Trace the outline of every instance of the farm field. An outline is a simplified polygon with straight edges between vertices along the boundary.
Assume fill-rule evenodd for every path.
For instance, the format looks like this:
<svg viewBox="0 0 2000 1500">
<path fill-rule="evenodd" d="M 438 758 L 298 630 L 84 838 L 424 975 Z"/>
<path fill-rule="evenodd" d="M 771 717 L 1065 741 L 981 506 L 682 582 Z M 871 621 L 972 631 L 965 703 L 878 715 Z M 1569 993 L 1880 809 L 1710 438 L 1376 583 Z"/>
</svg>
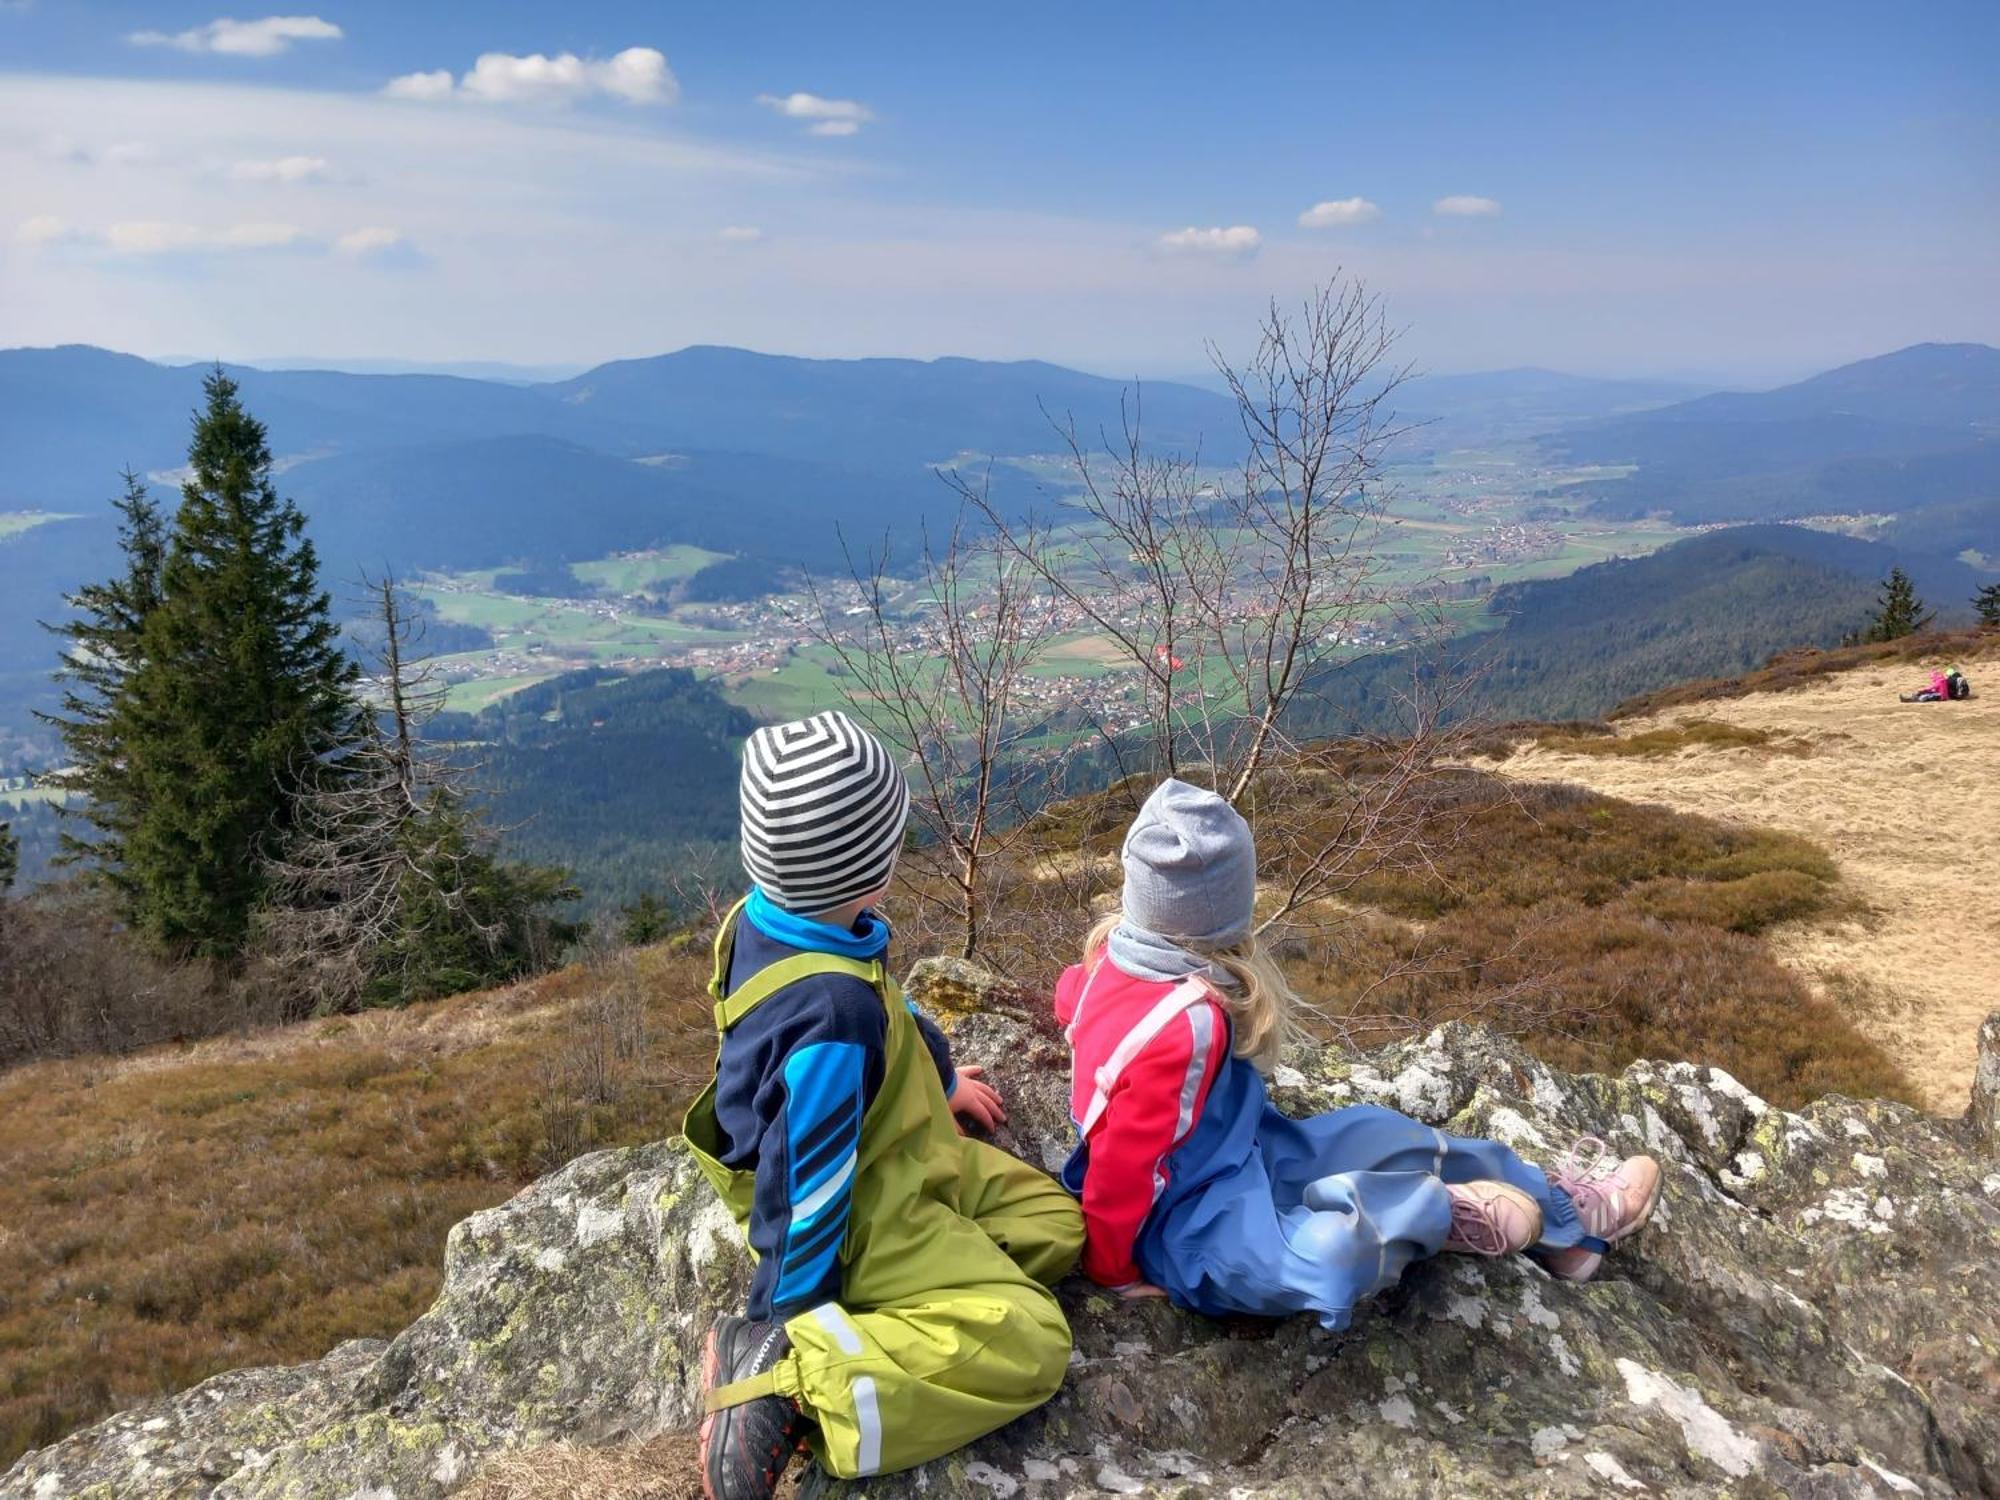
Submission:
<svg viewBox="0 0 2000 1500">
<path fill-rule="evenodd" d="M 675 587 L 727 555 L 685 544 L 573 563 L 568 572 L 594 594 L 562 598 L 530 597 L 502 590 L 503 568 L 423 577 L 410 587 L 446 621 L 486 631 L 491 645 L 438 657 L 453 709 L 475 711 L 561 672 L 594 666 L 633 669 L 678 665 L 721 680 L 728 698 L 760 716 L 795 716 L 837 704 L 848 695 L 828 652 L 814 643 L 806 626 L 810 602 L 792 594 L 725 603 L 675 601 Z M 1384 475 L 1385 512 L 1378 542 L 1382 584 L 1394 588 L 1473 585 L 1472 597 L 1442 600 L 1439 609 L 1454 628 L 1480 630 L 1494 623 L 1482 612 L 1485 594 L 1508 583 L 1559 577 L 1608 558 L 1649 553 L 1688 534 L 1663 524 L 1611 522 L 1588 515 L 1564 491 L 1617 470 L 1547 468 L 1525 446 L 1468 450 L 1393 465 Z M 1059 639 L 1032 673 L 1054 692 L 1098 697 L 1112 688 L 1101 681 L 1123 670 L 1115 644 L 1090 629 Z M 1010 461 L 1054 483 L 1033 460 Z"/>
</svg>

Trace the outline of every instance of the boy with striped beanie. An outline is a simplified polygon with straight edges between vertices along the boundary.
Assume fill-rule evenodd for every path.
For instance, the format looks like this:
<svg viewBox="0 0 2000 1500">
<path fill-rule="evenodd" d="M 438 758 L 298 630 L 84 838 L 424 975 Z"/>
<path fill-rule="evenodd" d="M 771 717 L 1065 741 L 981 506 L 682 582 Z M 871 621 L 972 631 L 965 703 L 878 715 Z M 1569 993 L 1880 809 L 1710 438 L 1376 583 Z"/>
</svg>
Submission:
<svg viewBox="0 0 2000 1500">
<path fill-rule="evenodd" d="M 756 1261 L 745 1314 L 721 1319 L 706 1344 L 701 1452 L 705 1491 L 713 1500 L 769 1497 L 796 1450 L 809 1448 L 826 1471 L 846 1479 L 913 1466 L 947 1452 L 1044 1402 L 1060 1384 L 1070 1350 L 1069 1328 L 1047 1286 L 1074 1266 L 1083 1232 L 1075 1201 L 1046 1175 L 959 1130 L 958 1116 L 988 1129 L 1006 1119 L 999 1097 L 974 1066 L 955 1067 L 945 1036 L 903 999 L 888 969 L 889 925 L 872 909 L 887 889 L 904 836 L 910 794 L 892 753 L 842 712 L 759 729 L 745 747 L 741 785 L 741 856 L 754 887 L 721 926 L 712 987 L 720 1039 L 715 1080 L 687 1116 L 686 1135 L 698 1162 L 746 1230 Z"/>
</svg>

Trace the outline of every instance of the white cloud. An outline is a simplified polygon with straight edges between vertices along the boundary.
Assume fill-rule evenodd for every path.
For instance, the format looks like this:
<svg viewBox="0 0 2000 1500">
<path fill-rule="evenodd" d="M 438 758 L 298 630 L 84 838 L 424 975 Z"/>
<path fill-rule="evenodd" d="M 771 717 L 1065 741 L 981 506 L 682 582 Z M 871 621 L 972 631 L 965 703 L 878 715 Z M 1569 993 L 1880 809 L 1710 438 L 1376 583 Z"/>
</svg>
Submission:
<svg viewBox="0 0 2000 1500">
<path fill-rule="evenodd" d="M 119 254 L 141 256 L 182 253 L 267 250 L 296 246 L 306 239 L 305 232 L 296 225 L 267 222 L 243 222 L 216 230 L 173 221 L 153 220 L 116 221 L 105 230 L 102 239 L 105 246 Z"/>
<path fill-rule="evenodd" d="M 1256 254 L 1262 243 L 1260 234 L 1253 226 L 1238 226 L 1198 228 L 1191 226 L 1161 235 L 1156 243 L 1161 250 L 1173 253 L 1205 255 L 1220 258 L 1247 258 Z"/>
<path fill-rule="evenodd" d="M 304 238 L 304 231 L 295 225 L 272 222 L 252 222 L 233 225 L 224 230 L 217 243 L 226 248 L 251 249 L 281 248 L 296 244 Z"/>
<path fill-rule="evenodd" d="M 1379 218 L 1381 210 L 1377 204 L 1359 195 L 1343 199 L 1321 201 L 1299 215 L 1297 222 L 1300 228 L 1321 229 L 1351 226 L 1369 222 Z"/>
<path fill-rule="evenodd" d="M 722 228 L 718 233 L 718 238 L 726 244 L 754 244 L 764 239 L 764 232 L 760 227 L 747 225 L 730 225 Z"/>
<path fill-rule="evenodd" d="M 790 119 L 808 121 L 807 133 L 827 137 L 843 137 L 855 135 L 862 126 L 875 118 L 871 109 L 856 100 L 827 98 L 806 92 L 796 92 L 786 95 L 761 94 L 756 97 L 757 102 Z"/>
<path fill-rule="evenodd" d="M 1432 204 L 1434 214 L 1443 216 L 1466 217 L 1487 217 L 1498 216 L 1502 210 L 1500 202 L 1492 198 L 1474 195 L 1450 195 L 1437 200 Z"/>
<path fill-rule="evenodd" d="M 223 16 L 195 28 L 171 34 L 152 29 L 131 33 L 126 40 L 139 46 L 166 46 L 185 51 L 261 57 L 287 52 L 294 41 L 339 40 L 344 34 L 339 26 L 316 16 L 272 16 L 246 22 Z"/>
<path fill-rule="evenodd" d="M 523 56 L 492 52 L 480 55 L 471 69 L 454 82 L 448 70 L 411 73 L 392 80 L 383 91 L 391 98 L 432 103 L 454 98 L 491 103 L 568 104 L 600 94 L 634 104 L 671 104 L 679 98 L 679 85 L 663 53 L 651 47 L 631 47 L 604 61 L 587 60 L 567 51 L 552 57 L 537 53 Z"/>
<path fill-rule="evenodd" d="M 450 98 L 454 91 L 454 79 L 448 70 L 441 69 L 433 71 L 412 73 L 393 79 L 384 89 L 383 93 L 392 98 L 422 102 L 433 102 Z"/>
<path fill-rule="evenodd" d="M 301 155 L 292 155 L 273 159 L 251 159 L 236 161 L 228 173 L 234 180 L 248 182 L 299 183 L 326 178 L 330 166 L 324 158 Z"/>
<path fill-rule="evenodd" d="M 56 243 L 72 237 L 73 231 L 66 221 L 54 215 L 36 215 L 25 220 L 17 227 L 16 237 L 19 242 L 30 245 L 44 245 Z"/>
<path fill-rule="evenodd" d="M 338 236 L 334 242 L 334 250 L 345 255 L 361 257 L 379 254 L 399 248 L 405 244 L 405 238 L 400 231 L 382 226 L 369 226 L 356 229 Z"/>
</svg>

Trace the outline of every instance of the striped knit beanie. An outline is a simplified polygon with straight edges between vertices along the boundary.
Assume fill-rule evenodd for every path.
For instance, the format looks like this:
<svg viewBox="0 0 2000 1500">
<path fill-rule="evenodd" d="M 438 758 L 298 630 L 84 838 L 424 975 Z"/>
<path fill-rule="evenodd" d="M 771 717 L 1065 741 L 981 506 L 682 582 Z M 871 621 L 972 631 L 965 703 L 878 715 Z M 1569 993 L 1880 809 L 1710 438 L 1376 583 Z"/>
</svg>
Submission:
<svg viewBox="0 0 2000 1500">
<path fill-rule="evenodd" d="M 758 729 L 746 742 L 741 779 L 741 858 L 745 869 L 769 899 L 790 912 L 806 915 L 827 912 L 886 886 L 901 848 L 910 800 L 905 780 L 888 749 L 839 711 L 829 711 L 801 720 Z"/>
</svg>

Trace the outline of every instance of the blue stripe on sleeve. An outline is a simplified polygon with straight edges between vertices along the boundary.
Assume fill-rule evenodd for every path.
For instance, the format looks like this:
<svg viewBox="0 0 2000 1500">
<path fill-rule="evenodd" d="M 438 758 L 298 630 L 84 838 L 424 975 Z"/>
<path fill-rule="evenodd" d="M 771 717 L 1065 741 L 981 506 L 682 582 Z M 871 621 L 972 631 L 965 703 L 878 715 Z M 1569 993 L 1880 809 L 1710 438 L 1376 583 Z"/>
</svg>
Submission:
<svg viewBox="0 0 2000 1500">
<path fill-rule="evenodd" d="M 836 1273 L 838 1252 L 845 1238 L 863 1109 L 865 1048 L 849 1042 L 822 1042 L 798 1049 L 785 1062 L 789 1214 L 774 1305 L 836 1295 L 838 1288 L 824 1285 Z"/>
</svg>

